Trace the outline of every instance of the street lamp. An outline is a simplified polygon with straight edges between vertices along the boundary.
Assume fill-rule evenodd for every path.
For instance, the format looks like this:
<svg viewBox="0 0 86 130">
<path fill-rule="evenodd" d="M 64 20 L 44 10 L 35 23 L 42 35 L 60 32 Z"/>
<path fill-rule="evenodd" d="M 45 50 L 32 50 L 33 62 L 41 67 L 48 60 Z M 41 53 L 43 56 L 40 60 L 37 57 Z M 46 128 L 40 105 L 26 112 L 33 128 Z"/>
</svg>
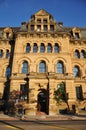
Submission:
<svg viewBox="0 0 86 130">
<path fill-rule="evenodd" d="M 26 82 L 25 84 L 27 97 L 27 103 L 29 103 L 29 93 L 28 95 L 29 91 L 29 80 L 28 75 L 29 75 L 28 73 L 24 79 Z"/>
</svg>

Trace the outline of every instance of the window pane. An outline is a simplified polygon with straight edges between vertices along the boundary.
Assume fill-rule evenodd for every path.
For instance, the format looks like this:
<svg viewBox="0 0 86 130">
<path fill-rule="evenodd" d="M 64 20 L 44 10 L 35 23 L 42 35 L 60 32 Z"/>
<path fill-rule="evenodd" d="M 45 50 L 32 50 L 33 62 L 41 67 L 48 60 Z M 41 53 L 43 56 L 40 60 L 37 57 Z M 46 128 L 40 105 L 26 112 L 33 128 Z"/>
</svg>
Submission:
<svg viewBox="0 0 86 130">
<path fill-rule="evenodd" d="M 8 49 L 6 52 L 6 58 L 8 58 L 10 54 Z"/>
<path fill-rule="evenodd" d="M 34 25 L 31 25 L 31 31 L 34 31 Z"/>
<path fill-rule="evenodd" d="M 44 25 L 44 31 L 47 31 L 48 30 L 47 25 Z"/>
<path fill-rule="evenodd" d="M 45 47 L 43 43 L 42 43 L 40 47 L 40 52 L 43 52 L 41 53 L 45 52 Z"/>
<path fill-rule="evenodd" d="M 58 53 L 59 52 L 59 48 L 58 44 L 55 44 L 54 48 L 54 52 Z"/>
<path fill-rule="evenodd" d="M 79 69 L 76 65 L 74 68 L 74 77 L 79 77 Z"/>
<path fill-rule="evenodd" d="M 34 53 L 38 51 L 38 48 L 36 42 L 33 47 L 33 51 Z"/>
<path fill-rule="evenodd" d="M 24 100 L 27 100 L 27 86 L 24 84 L 20 84 L 20 98 Z"/>
<path fill-rule="evenodd" d="M 50 25 L 50 31 L 54 31 L 54 25 Z"/>
<path fill-rule="evenodd" d="M 29 53 L 30 51 L 30 44 L 28 42 L 26 48 L 26 53 Z"/>
<path fill-rule="evenodd" d="M 28 72 L 28 63 L 27 62 L 23 62 L 22 67 L 22 72 L 23 74 L 27 74 Z"/>
<path fill-rule="evenodd" d="M 42 61 L 39 65 L 39 72 L 43 73 L 46 72 L 46 66 L 45 62 Z"/>
<path fill-rule="evenodd" d="M 75 56 L 76 58 L 80 58 L 80 55 L 78 50 L 75 51 Z"/>
<path fill-rule="evenodd" d="M 0 50 L 0 58 L 4 57 L 3 56 L 3 50 Z"/>
<path fill-rule="evenodd" d="M 59 74 L 63 74 L 64 72 L 64 70 L 63 63 L 59 62 L 57 64 L 57 73 Z"/>
<path fill-rule="evenodd" d="M 51 53 L 52 52 L 52 48 L 51 44 L 48 44 L 47 52 Z"/>
<path fill-rule="evenodd" d="M 10 68 L 9 65 L 6 69 L 5 77 L 6 75 L 6 77 L 10 76 Z"/>
<path fill-rule="evenodd" d="M 82 86 L 78 86 L 77 88 L 76 86 L 76 95 L 77 99 L 82 100 L 83 99 L 82 90 Z"/>
<path fill-rule="evenodd" d="M 85 51 L 83 49 L 81 52 L 81 58 L 85 58 Z"/>
</svg>

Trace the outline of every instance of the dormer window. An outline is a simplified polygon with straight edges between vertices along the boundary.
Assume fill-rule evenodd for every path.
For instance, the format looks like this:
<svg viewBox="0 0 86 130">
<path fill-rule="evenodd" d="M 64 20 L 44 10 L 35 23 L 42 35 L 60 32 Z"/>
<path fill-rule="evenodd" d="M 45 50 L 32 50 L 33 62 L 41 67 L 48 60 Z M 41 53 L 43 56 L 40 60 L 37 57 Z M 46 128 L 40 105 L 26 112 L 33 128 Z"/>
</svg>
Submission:
<svg viewBox="0 0 86 130">
<path fill-rule="evenodd" d="M 41 19 L 37 19 L 37 23 L 41 23 Z"/>
<path fill-rule="evenodd" d="M 77 39 L 81 38 L 79 36 L 79 33 L 75 33 L 75 38 Z"/>
</svg>

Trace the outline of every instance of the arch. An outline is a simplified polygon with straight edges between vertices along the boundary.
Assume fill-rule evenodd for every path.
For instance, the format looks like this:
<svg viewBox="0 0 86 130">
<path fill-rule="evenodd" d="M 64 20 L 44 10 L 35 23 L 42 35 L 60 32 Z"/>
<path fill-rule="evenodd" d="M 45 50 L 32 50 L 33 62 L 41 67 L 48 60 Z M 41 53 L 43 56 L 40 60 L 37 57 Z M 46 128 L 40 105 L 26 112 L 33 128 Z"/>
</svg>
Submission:
<svg viewBox="0 0 86 130">
<path fill-rule="evenodd" d="M 40 57 L 38 58 L 34 61 L 36 64 L 40 64 L 38 63 L 43 60 L 46 62 L 47 65 L 49 63 L 49 59 L 48 59 L 44 57 Z"/>
<path fill-rule="evenodd" d="M 43 89 L 41 89 L 37 96 L 37 111 L 46 113 L 47 115 L 49 112 L 49 94 L 47 90 Z"/>
</svg>

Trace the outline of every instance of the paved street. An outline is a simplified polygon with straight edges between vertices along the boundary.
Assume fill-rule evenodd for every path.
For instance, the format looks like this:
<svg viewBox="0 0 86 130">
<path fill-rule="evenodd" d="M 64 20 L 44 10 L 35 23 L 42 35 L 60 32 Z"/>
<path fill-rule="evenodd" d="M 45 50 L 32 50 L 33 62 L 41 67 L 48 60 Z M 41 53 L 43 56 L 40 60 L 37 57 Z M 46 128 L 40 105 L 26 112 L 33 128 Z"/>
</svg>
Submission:
<svg viewBox="0 0 86 130">
<path fill-rule="evenodd" d="M 5 116 L 2 112 L 2 114 L 0 114 L 0 130 L 40 130 L 38 129 L 43 130 L 86 130 L 86 116 L 79 116 L 69 115 L 70 116 L 66 115 L 48 116 L 50 115 L 44 116 L 25 116 L 22 118 L 17 117 L 13 117 L 6 115 Z"/>
<path fill-rule="evenodd" d="M 66 121 L 42 121 L 38 120 L 34 121 L 23 121 L 17 120 L 19 121 L 13 120 L 15 121 L 11 120 L 12 121 L 7 120 L 9 121 L 0 121 L 0 129 L 3 130 L 14 130 L 12 129 L 17 130 L 39 130 L 37 129 L 44 130 L 86 130 L 86 121 L 70 121 L 64 120 Z"/>
</svg>

